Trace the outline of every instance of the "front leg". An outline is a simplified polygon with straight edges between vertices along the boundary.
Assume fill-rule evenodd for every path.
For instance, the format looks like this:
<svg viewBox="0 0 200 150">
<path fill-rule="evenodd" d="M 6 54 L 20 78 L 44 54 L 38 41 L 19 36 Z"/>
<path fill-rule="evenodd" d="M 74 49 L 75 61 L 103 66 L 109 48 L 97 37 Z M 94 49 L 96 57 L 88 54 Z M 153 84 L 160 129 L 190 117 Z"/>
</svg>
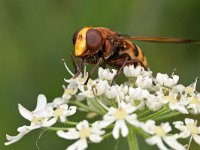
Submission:
<svg viewBox="0 0 200 150">
<path fill-rule="evenodd" d="M 124 57 L 124 62 L 122 66 L 118 69 L 116 74 L 113 78 L 112 83 L 111 81 L 111 86 L 112 86 L 114 82 L 121 73 L 122 70 L 127 63 L 128 59 L 128 57 Z"/>
<path fill-rule="evenodd" d="M 73 76 L 73 79 L 77 78 L 82 72 L 83 75 L 84 68 L 86 64 L 85 61 L 85 59 L 78 59 L 78 66 L 75 62 L 75 58 L 74 53 L 71 53 L 71 57 L 72 63 L 75 69 L 76 74 Z"/>
<path fill-rule="evenodd" d="M 91 76 L 94 72 L 99 66 L 103 61 L 103 58 L 99 58 L 97 61 L 97 62 L 90 72 L 88 73 L 88 77 L 85 83 L 83 84 L 87 84 L 88 81 Z"/>
</svg>

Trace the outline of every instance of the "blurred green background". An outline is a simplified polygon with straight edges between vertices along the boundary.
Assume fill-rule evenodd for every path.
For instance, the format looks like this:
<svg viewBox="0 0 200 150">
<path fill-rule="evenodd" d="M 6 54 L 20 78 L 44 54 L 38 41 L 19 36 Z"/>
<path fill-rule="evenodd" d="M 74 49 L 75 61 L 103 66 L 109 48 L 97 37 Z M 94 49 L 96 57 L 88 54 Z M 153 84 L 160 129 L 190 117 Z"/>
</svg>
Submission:
<svg viewBox="0 0 200 150">
<path fill-rule="evenodd" d="M 149 1 L 133 0 L 102 0 L 100 1 L 88 0 L 0 0 L 0 98 L 1 102 L 0 109 L 1 118 L 0 125 L 0 150 L 24 150 L 26 149 L 33 150 L 37 149 L 36 142 L 40 131 L 35 131 L 29 134 L 17 143 L 7 147 L 3 145 L 6 133 L 13 135 L 17 134 L 16 128 L 29 123 L 18 114 L 17 104 L 19 103 L 31 110 L 35 108 L 37 95 L 41 93 L 45 94 L 50 102 L 55 97 L 61 96 L 63 91 L 62 86 L 64 77 L 70 77 L 62 63 L 61 58 L 66 59 L 67 64 L 72 68 L 69 55 L 73 48 L 71 39 L 74 32 L 78 29 L 85 26 L 101 26 L 108 27 L 116 31 L 134 36 L 138 35 L 151 36 L 162 36 L 200 39 L 200 0 L 153 0 Z M 175 67 L 180 78 L 180 82 L 188 85 L 195 80 L 196 76 L 200 76 L 200 45 L 194 44 L 183 45 L 169 44 L 157 44 L 153 43 L 135 42 L 142 48 L 148 59 L 149 65 L 154 72 L 171 73 Z M 69 143 L 62 139 L 58 138 L 54 132 L 46 132 L 38 142 L 40 149 L 45 150 L 62 149 L 66 148 Z M 114 141 L 105 141 L 104 144 L 91 145 L 88 149 L 113 149 Z M 126 149 L 123 139 L 120 142 L 120 149 Z M 147 149 L 147 147 L 142 145 L 142 149 Z M 197 144 L 193 144 L 193 150 Z"/>
</svg>

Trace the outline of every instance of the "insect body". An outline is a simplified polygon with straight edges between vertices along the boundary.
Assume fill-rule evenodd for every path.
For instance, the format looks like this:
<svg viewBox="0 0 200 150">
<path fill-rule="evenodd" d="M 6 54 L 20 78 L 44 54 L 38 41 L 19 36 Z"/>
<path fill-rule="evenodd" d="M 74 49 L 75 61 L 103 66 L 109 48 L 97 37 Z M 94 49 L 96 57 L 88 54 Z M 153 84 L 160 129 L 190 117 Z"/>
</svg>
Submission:
<svg viewBox="0 0 200 150">
<path fill-rule="evenodd" d="M 89 27 L 85 27 L 74 34 L 73 41 L 75 47 L 75 51 L 74 53 L 75 57 L 81 58 L 87 62 L 87 63 L 91 63 L 96 64 L 100 61 L 102 62 L 99 64 L 107 64 L 115 67 L 118 68 L 122 67 L 124 65 L 134 64 L 144 66 L 142 67 L 147 68 L 147 62 L 145 57 L 141 49 L 130 41 L 129 39 L 125 39 L 121 38 L 122 36 L 118 33 L 111 30 L 107 28 L 99 27 L 95 28 Z"/>
<path fill-rule="evenodd" d="M 185 43 L 197 42 L 196 40 L 186 39 L 167 38 L 147 37 L 132 37 L 124 36 L 107 28 L 101 27 L 85 27 L 81 29 L 77 31 L 76 31 L 73 37 L 73 42 L 75 49 L 74 54 L 72 54 L 80 60 L 78 66 L 76 66 L 78 75 L 81 72 L 83 67 L 86 63 L 95 64 L 94 68 L 92 70 L 89 74 L 89 76 L 91 75 L 96 68 L 100 65 L 109 65 L 119 69 L 118 70 L 117 76 L 118 75 L 124 66 L 127 65 L 134 64 L 134 66 L 140 65 L 141 66 L 145 68 L 143 69 L 147 69 L 147 61 L 142 51 L 138 46 L 131 42 L 134 41 L 138 41 L 136 40 L 143 41 L 152 42 Z"/>
</svg>

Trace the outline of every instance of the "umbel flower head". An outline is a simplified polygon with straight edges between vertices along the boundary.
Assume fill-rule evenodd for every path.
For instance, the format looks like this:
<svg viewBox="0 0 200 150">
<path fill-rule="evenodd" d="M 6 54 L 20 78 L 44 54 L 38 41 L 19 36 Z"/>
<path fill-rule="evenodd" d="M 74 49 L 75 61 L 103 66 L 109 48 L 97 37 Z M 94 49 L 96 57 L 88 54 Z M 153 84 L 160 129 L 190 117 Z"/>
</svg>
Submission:
<svg viewBox="0 0 200 150">
<path fill-rule="evenodd" d="M 146 71 L 142 67 L 130 65 L 124 67 L 123 72 L 126 77 L 125 82 L 121 84 L 111 84 L 113 79 L 117 72 L 116 70 L 112 69 L 113 70 L 99 68 L 97 78 L 88 80 L 87 84 L 85 84 L 89 74 L 86 71 L 75 78 L 65 79 L 67 84 L 64 88 L 63 96 L 54 99 L 52 102 L 48 103 L 44 95 L 39 95 L 38 98 L 35 110 L 31 111 L 28 110 L 19 104 L 18 108 L 21 115 L 30 122 L 30 125 L 24 125 L 17 130 L 19 133 L 15 136 L 6 135 L 7 140 L 4 145 L 12 144 L 18 141 L 25 135 L 31 131 L 39 128 L 56 131 L 58 136 L 67 140 L 76 140 L 73 144 L 66 146 L 68 150 L 83 150 L 88 148 L 89 144 L 99 143 L 108 138 L 113 138 L 118 140 L 120 136 L 127 139 L 129 148 L 132 150 L 137 150 L 141 147 L 137 141 L 137 137 L 141 136 L 148 145 L 155 145 L 162 150 L 172 149 L 185 150 L 190 148 L 191 142 L 192 140 L 200 145 L 200 128 L 196 120 L 187 117 L 184 121 L 176 120 L 178 115 L 184 115 L 189 114 L 194 116 L 200 114 L 200 95 L 196 90 L 197 80 L 189 86 L 184 86 L 178 82 L 180 76 L 174 75 L 170 76 L 166 74 L 159 73 L 154 77 L 151 70 Z M 81 114 L 79 113 L 85 114 L 86 117 L 73 121 L 69 116 Z M 183 144 L 180 139 L 184 139 L 188 139 L 187 143 Z M 57 121 L 65 127 L 56 126 Z M 168 118 L 173 118 L 174 122 L 168 122 Z M 66 66 L 67 70 L 73 77 L 74 75 Z"/>
</svg>

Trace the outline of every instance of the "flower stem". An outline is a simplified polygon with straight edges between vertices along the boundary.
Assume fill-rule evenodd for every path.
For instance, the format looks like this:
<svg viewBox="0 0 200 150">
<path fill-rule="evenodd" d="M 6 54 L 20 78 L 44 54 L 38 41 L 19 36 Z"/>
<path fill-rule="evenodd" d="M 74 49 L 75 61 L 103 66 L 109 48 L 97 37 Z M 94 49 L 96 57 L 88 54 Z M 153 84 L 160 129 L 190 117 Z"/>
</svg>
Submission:
<svg viewBox="0 0 200 150">
<path fill-rule="evenodd" d="M 183 114 L 180 112 L 170 112 L 172 113 L 165 114 L 161 116 L 159 116 L 153 119 L 156 121 L 167 119 L 172 117 L 177 116 Z"/>
<path fill-rule="evenodd" d="M 67 120 L 65 124 L 70 125 L 77 125 L 78 123 L 79 122 L 68 121 Z"/>
<path fill-rule="evenodd" d="M 151 119 L 157 116 L 161 116 L 160 115 L 169 111 L 168 107 L 163 107 L 162 109 L 145 117 L 140 119 L 141 121 L 145 121 L 149 119 Z"/>
<path fill-rule="evenodd" d="M 85 109 L 86 110 L 90 112 L 95 112 L 97 114 L 102 114 L 100 112 L 93 109 L 82 103 L 78 101 L 74 101 L 76 102 L 70 102 L 70 103 L 78 106 Z"/>
<path fill-rule="evenodd" d="M 135 129 L 137 134 L 141 135 L 143 138 L 148 138 L 149 136 L 150 135 L 145 132 L 140 128 L 135 127 L 134 129 Z"/>
<path fill-rule="evenodd" d="M 98 110 L 99 114 L 103 115 L 107 112 L 106 111 L 97 101 L 98 100 L 88 98 L 87 100 Z"/>
<path fill-rule="evenodd" d="M 149 109 L 145 109 L 142 113 L 141 110 L 138 114 L 138 118 L 143 118 L 141 117 L 145 116 L 151 112 Z"/>
<path fill-rule="evenodd" d="M 127 138 L 129 147 L 129 150 L 139 150 L 138 142 L 137 139 L 136 134 L 133 127 L 129 125 L 128 129 L 129 127 L 129 133 Z"/>
<path fill-rule="evenodd" d="M 48 127 L 45 129 L 53 131 L 64 130 L 68 130 L 70 128 L 60 127 Z"/>
<path fill-rule="evenodd" d="M 112 134 L 112 132 L 110 132 L 106 134 L 103 136 L 103 139 L 105 139 L 109 138 Z"/>
</svg>

